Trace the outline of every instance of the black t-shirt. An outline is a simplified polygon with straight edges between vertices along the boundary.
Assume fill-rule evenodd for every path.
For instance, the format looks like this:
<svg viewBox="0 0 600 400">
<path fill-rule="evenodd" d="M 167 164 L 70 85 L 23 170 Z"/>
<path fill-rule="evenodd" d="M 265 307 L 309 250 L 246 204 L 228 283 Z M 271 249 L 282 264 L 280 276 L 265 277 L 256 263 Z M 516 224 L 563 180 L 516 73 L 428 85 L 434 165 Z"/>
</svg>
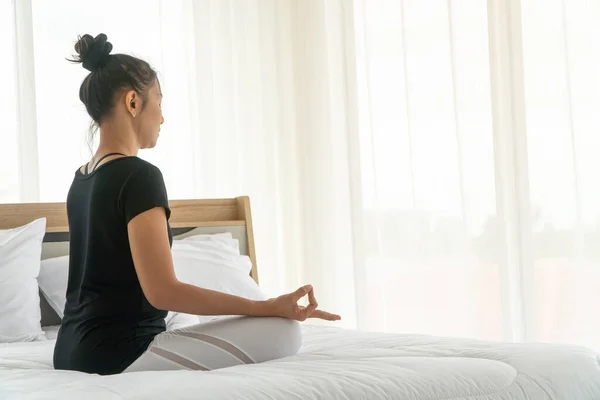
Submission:
<svg viewBox="0 0 600 400">
<path fill-rule="evenodd" d="M 139 214 L 155 207 L 165 207 L 170 244 L 173 236 L 168 223 L 170 213 L 165 185 L 160 170 L 151 164 L 136 157 L 123 157 L 108 161 L 86 176 L 77 170 L 67 197 L 67 211 L 70 234 L 70 252 L 68 282 L 64 314 L 54 350 L 54 368 L 72 370 L 105 375 L 122 372 L 145 351 L 155 336 L 165 330 L 166 311 L 157 309 L 148 302 L 141 288 L 134 266 L 129 243 L 127 225 L 129 221 Z"/>
</svg>

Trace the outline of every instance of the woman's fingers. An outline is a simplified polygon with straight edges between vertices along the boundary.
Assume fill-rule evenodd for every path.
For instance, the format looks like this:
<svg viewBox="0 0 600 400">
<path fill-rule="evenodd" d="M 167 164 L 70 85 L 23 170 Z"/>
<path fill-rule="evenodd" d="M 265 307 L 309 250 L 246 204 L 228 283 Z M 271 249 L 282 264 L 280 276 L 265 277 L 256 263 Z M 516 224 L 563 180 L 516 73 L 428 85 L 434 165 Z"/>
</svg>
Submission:
<svg viewBox="0 0 600 400">
<path fill-rule="evenodd" d="M 310 285 L 306 285 L 299 288 L 295 291 L 291 293 L 292 299 L 296 302 L 306 295 L 308 293 L 313 290 L 312 286 Z"/>
<path fill-rule="evenodd" d="M 312 289 L 308 292 L 308 296 L 309 304 L 306 308 L 308 317 L 317 309 L 318 305 L 318 303 L 315 297 L 314 293 L 314 289 L 310 288 Z"/>
<path fill-rule="evenodd" d="M 301 321 L 305 320 L 308 318 L 317 318 L 330 321 L 336 321 L 342 319 L 339 315 L 320 310 L 318 310 L 318 303 L 316 299 L 313 287 L 310 285 L 305 285 L 290 293 L 292 301 L 295 303 L 294 308 L 297 315 L 297 319 Z M 309 303 L 306 307 L 297 305 L 298 301 L 307 294 Z"/>
<path fill-rule="evenodd" d="M 310 316 L 309 318 L 317 318 L 330 321 L 334 321 L 341 320 L 341 316 L 321 310 L 315 310 Z"/>
</svg>

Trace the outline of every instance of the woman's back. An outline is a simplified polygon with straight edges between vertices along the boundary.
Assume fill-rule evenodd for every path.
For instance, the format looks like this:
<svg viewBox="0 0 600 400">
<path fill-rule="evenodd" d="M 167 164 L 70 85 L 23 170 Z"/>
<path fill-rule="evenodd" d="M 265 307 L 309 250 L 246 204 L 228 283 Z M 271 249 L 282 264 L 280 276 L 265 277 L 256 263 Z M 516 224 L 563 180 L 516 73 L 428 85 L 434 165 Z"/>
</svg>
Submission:
<svg viewBox="0 0 600 400">
<path fill-rule="evenodd" d="M 63 320 L 57 341 L 53 363 L 57 369 L 72 369 L 87 372 L 105 374 L 120 372 L 143 353 L 156 335 L 165 330 L 166 311 L 158 310 L 149 303 L 144 295 L 136 273 L 129 244 L 127 223 L 138 214 L 158 206 L 168 209 L 167 195 L 161 173 L 156 167 L 136 157 L 121 157 L 106 162 L 87 175 L 77 170 L 67 198 L 67 210 L 70 234 L 70 261 L 67 294 Z M 168 238 L 172 240 L 170 229 Z"/>
</svg>

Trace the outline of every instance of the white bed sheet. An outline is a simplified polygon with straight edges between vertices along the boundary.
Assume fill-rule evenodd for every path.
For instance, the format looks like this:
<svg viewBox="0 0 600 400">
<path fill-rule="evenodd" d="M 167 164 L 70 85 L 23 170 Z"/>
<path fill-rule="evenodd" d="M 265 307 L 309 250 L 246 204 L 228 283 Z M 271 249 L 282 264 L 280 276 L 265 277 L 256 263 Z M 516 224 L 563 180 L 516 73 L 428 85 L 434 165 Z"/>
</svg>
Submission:
<svg viewBox="0 0 600 400">
<path fill-rule="evenodd" d="M 193 399 L 413 399 L 460 400 L 539 399 L 600 400 L 600 368 L 597 353 L 585 348 L 572 346 L 533 344 L 505 344 L 425 336 L 370 333 L 319 326 L 304 325 L 304 344 L 298 355 L 266 363 L 240 366 L 208 372 L 190 371 L 142 372 L 108 376 L 91 375 L 51 369 L 54 340 L 0 346 L 0 399 Z"/>
</svg>

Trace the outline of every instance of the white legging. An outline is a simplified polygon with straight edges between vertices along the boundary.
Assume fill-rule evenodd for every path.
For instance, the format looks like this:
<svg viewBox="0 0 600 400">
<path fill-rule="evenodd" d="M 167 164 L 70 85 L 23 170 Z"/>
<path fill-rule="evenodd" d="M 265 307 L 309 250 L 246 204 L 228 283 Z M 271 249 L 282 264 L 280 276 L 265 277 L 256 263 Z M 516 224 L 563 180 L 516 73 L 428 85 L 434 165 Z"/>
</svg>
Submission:
<svg viewBox="0 0 600 400">
<path fill-rule="evenodd" d="M 235 317 L 231 317 L 164 332 L 156 336 L 145 352 L 123 372 L 190 369 L 191 370 L 210 370 L 244 364 L 257 363 L 295 355 L 301 346 L 302 338 L 300 324 L 296 321 L 279 318 Z"/>
</svg>

